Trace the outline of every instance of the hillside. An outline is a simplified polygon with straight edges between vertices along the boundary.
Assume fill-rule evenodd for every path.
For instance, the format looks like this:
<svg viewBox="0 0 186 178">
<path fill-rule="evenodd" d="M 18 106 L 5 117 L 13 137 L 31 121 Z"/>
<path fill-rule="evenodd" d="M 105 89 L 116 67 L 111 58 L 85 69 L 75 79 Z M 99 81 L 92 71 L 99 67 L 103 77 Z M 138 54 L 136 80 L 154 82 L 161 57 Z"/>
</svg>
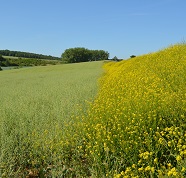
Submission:
<svg viewBox="0 0 186 178">
<path fill-rule="evenodd" d="M 15 57 L 28 58 L 41 59 L 56 60 L 60 60 L 60 59 L 59 57 L 55 57 L 50 55 L 46 55 L 33 53 L 28 52 L 16 51 L 6 50 L 8 49 L 4 50 L 0 50 L 0 55 L 4 56 L 8 56 L 9 58 L 11 57 Z"/>
<path fill-rule="evenodd" d="M 100 82 L 100 89 L 97 98 L 89 111 L 84 123 L 81 125 L 84 129 L 86 142 L 82 148 L 86 149 L 86 154 L 89 158 L 93 177 L 103 177 L 106 175 L 110 177 L 170 177 L 185 177 L 186 173 L 186 44 L 182 45 L 175 45 L 163 50 L 154 53 L 141 56 L 121 62 L 113 62 L 107 63 L 104 67 L 106 73 L 102 78 Z"/>
<path fill-rule="evenodd" d="M 60 60 L 46 59 L 27 58 L 18 57 L 10 56 L 1 56 L 0 54 L 0 66 L 4 68 L 21 67 L 30 66 L 38 66 L 55 65 L 63 63 Z"/>
</svg>

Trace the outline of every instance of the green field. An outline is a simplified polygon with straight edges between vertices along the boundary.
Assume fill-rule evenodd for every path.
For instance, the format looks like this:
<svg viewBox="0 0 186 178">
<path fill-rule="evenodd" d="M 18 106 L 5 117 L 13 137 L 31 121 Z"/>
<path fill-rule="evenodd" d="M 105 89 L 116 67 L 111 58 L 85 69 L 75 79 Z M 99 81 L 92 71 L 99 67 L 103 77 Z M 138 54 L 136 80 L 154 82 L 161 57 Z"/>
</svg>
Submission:
<svg viewBox="0 0 186 178">
<path fill-rule="evenodd" d="M 38 58 L 30 58 L 22 57 L 8 56 L 2 56 L 3 58 L 8 59 L 15 59 L 15 60 L 20 58 L 25 59 L 36 59 Z M 44 59 L 39 59 L 40 60 L 53 61 L 59 62 L 59 60 L 54 60 L 46 59 L 42 58 Z"/>
<path fill-rule="evenodd" d="M 72 178 L 81 177 L 102 178 L 106 177 L 113 178 L 185 178 L 186 174 L 186 44 L 178 44 L 153 53 L 118 62 L 93 62 L 52 66 L 25 68 L 0 72 L 0 102 L 0 135 L 1 139 L 0 146 L 1 150 L 0 163 L 1 177 L 56 177 Z"/>
<path fill-rule="evenodd" d="M 20 57 L 10 56 L 2 56 L 3 58 L 8 59 L 18 59 Z"/>
<path fill-rule="evenodd" d="M 0 89 L 0 121 L 1 125 L 0 130 L 0 134 L 1 140 L 0 145 L 1 151 L 0 160 L 1 172 L 5 177 L 14 176 L 18 176 L 19 169 L 25 171 L 24 169 L 31 167 L 37 168 L 37 166 L 42 160 L 41 156 L 47 156 L 52 150 L 50 147 L 55 140 L 55 138 L 61 140 L 60 136 L 66 134 L 64 123 L 73 122 L 73 118 L 79 114 L 79 112 L 86 109 L 87 104 L 85 100 L 90 101 L 95 97 L 97 90 L 97 80 L 103 71 L 101 67 L 104 62 L 90 62 L 88 63 L 70 64 L 53 66 L 26 68 L 16 70 L 2 71 L 0 74 L 0 82 L 1 80 Z M 80 111 L 79 108 L 83 108 Z M 47 160 L 48 163 L 51 162 Z"/>
</svg>

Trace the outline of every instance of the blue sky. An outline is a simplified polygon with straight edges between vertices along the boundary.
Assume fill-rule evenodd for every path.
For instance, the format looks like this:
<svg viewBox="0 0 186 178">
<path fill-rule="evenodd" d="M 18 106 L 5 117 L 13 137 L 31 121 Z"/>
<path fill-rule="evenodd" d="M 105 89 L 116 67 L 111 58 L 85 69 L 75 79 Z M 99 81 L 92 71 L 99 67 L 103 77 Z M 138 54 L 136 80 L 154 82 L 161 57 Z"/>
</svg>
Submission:
<svg viewBox="0 0 186 178">
<path fill-rule="evenodd" d="M 169 45 L 182 42 L 186 39 L 186 0 L 0 0 L 0 49 L 5 49 L 37 53 L 56 56 L 60 57 L 65 49 L 76 47 L 84 47 L 90 49 L 102 49 L 110 53 L 110 58 L 116 56 L 122 59 L 126 59 L 130 57 L 130 55 L 140 55 L 156 51 L 169 46 Z"/>
</svg>

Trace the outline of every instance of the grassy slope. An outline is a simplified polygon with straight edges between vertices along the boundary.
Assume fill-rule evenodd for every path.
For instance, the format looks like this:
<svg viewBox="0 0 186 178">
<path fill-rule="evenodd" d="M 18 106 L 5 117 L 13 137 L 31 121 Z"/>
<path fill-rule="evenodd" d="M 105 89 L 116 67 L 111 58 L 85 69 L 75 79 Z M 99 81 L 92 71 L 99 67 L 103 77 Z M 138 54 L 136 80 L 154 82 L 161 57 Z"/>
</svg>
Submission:
<svg viewBox="0 0 186 178">
<path fill-rule="evenodd" d="M 85 145 L 81 147 L 86 151 L 85 156 L 89 160 L 91 173 L 93 177 L 102 177 L 106 176 L 113 177 L 158 177 L 184 177 L 186 174 L 186 86 L 186 45 L 175 45 L 164 50 L 151 54 L 141 56 L 125 61 L 117 63 L 112 62 L 105 65 L 106 74 L 101 80 L 99 93 L 89 112 L 88 117 L 86 117 L 82 127 L 85 128 Z"/>
<path fill-rule="evenodd" d="M 1 140 L 0 145 L 1 151 L 0 160 L 0 164 L 2 168 L 1 173 L 10 176 L 11 174 L 15 176 L 18 168 L 22 170 L 26 167 L 36 167 L 45 159 L 48 165 L 52 160 L 51 155 L 53 151 L 52 147 L 55 147 L 55 138 L 59 141 L 61 136 L 65 134 L 64 122 L 66 123 L 73 122 L 73 118 L 78 114 L 79 116 L 79 106 L 85 110 L 87 106 L 85 100 L 89 101 L 94 98 L 97 90 L 97 79 L 102 72 L 102 62 L 92 62 L 90 63 L 68 64 L 64 65 L 28 68 L 8 71 L 2 71 L 0 74 L 0 91 L 1 89 L 0 96 L 1 100 L 0 105 L 0 121 L 1 125 L 0 130 L 0 136 Z"/>
</svg>

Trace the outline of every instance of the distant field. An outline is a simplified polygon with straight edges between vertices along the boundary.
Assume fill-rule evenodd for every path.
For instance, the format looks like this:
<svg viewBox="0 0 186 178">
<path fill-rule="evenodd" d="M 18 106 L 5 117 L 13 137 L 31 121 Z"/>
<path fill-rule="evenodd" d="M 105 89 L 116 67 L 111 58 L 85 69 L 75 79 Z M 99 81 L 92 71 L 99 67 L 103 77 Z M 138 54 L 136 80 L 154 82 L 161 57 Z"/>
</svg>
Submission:
<svg viewBox="0 0 186 178">
<path fill-rule="evenodd" d="M 22 66 L 24 67 L 15 66 L 11 66 L 9 67 L 2 67 L 1 66 L 2 70 L 7 70 L 16 69 L 25 68 L 29 68 L 25 66 L 26 67 Z"/>
<path fill-rule="evenodd" d="M 2 56 L 6 59 L 20 59 L 18 58 L 27 59 L 33 59 L 31 58 L 20 57 L 10 56 Z M 53 61 L 58 61 L 60 60 L 56 60 L 44 59 L 38 59 L 40 60 Z M 35 57 L 34 59 L 36 59 Z"/>
<path fill-rule="evenodd" d="M 20 57 L 8 56 L 3 56 L 4 58 L 9 59 L 18 59 Z"/>
</svg>

